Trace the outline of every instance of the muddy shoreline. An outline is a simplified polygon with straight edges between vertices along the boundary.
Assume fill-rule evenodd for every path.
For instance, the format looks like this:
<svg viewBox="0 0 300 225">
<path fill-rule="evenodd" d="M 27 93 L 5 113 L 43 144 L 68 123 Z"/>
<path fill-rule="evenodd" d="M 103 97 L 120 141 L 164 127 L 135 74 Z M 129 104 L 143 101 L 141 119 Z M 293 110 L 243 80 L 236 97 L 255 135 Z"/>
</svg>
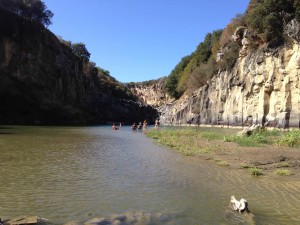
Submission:
<svg viewBox="0 0 300 225">
<path fill-rule="evenodd" d="M 293 147 L 273 145 L 268 144 L 260 146 L 240 146 L 239 144 L 232 142 L 226 142 L 223 140 L 210 140 L 202 138 L 196 140 L 202 148 L 213 148 L 215 149 L 208 154 L 204 153 L 198 153 L 194 156 L 190 157 L 196 157 L 200 160 L 206 160 L 224 167 L 227 169 L 240 170 L 244 170 L 246 174 L 250 174 L 249 169 L 252 168 L 259 168 L 262 172 L 262 176 L 286 177 L 275 174 L 276 170 L 288 170 L 293 174 L 287 177 L 294 179 L 300 179 L 300 147 Z M 199 129 L 214 128 L 222 130 L 225 132 L 236 133 L 242 131 L 245 127 L 214 125 L 203 125 L 199 126 L 191 125 L 183 125 L 179 126 L 173 126 L 179 128 L 194 128 Z M 286 129 L 277 130 L 283 133 L 289 130 Z M 171 128 L 171 126 L 166 126 L 166 128 Z M 218 162 L 225 162 L 223 164 Z"/>
<path fill-rule="evenodd" d="M 219 150 L 216 150 L 213 154 L 208 156 L 204 154 L 196 156 L 203 160 L 208 160 L 217 163 L 215 158 L 217 158 L 228 163 L 228 166 L 225 167 L 229 169 L 240 170 L 245 170 L 246 173 L 250 173 L 246 167 L 247 164 L 250 167 L 255 167 L 262 170 L 262 176 L 276 176 L 275 171 L 279 169 L 284 169 L 289 170 L 293 173 L 290 177 L 296 178 L 300 178 L 300 150 L 298 149 L 287 147 L 270 146 L 256 147 L 251 147 L 239 146 L 238 144 L 230 142 L 217 141 L 210 141 L 205 145 L 218 145 L 223 147 Z"/>
</svg>

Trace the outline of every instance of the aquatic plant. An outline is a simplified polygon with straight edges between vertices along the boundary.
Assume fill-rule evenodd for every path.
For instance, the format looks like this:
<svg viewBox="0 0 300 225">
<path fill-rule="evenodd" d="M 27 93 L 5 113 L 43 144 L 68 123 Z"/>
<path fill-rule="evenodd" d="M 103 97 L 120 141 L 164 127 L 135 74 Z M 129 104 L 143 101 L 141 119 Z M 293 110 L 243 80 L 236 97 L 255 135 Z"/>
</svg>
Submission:
<svg viewBox="0 0 300 225">
<path fill-rule="evenodd" d="M 259 176 L 263 174 L 261 169 L 260 169 L 256 167 L 254 167 L 250 168 L 250 170 L 251 174 L 255 176 Z"/>
<path fill-rule="evenodd" d="M 286 169 L 277 169 L 275 172 L 276 175 L 284 176 L 288 176 L 292 175 L 292 172 L 290 170 Z"/>
<path fill-rule="evenodd" d="M 253 168 L 249 165 L 244 163 L 242 164 L 241 164 L 240 168 L 245 169 Z"/>
<path fill-rule="evenodd" d="M 285 167 L 289 167 L 289 163 L 287 162 L 277 162 L 279 163 L 275 163 L 275 166 L 278 168 Z"/>
<path fill-rule="evenodd" d="M 230 164 L 228 162 L 221 160 L 217 162 L 218 165 L 223 166 L 229 166 Z"/>
</svg>

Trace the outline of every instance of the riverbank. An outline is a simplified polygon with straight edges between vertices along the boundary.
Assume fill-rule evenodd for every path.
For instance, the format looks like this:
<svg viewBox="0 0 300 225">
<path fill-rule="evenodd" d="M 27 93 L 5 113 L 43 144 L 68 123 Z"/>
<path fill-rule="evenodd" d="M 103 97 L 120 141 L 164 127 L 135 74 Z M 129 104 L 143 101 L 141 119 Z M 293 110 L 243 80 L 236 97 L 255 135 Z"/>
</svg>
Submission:
<svg viewBox="0 0 300 225">
<path fill-rule="evenodd" d="M 167 127 L 159 130 L 152 130 L 147 132 L 147 136 L 155 139 L 158 143 L 176 150 L 187 156 L 196 157 L 202 160 L 210 161 L 228 169 L 239 170 L 245 170 L 245 172 L 253 175 L 272 176 L 288 176 L 291 178 L 300 178 L 300 147 L 299 138 L 300 132 L 295 130 L 291 132 L 275 130 L 268 131 L 262 130 L 248 137 L 239 137 L 236 134 L 243 129 L 239 128 L 234 129 L 217 127 Z M 294 133 L 291 135 L 287 134 Z"/>
</svg>

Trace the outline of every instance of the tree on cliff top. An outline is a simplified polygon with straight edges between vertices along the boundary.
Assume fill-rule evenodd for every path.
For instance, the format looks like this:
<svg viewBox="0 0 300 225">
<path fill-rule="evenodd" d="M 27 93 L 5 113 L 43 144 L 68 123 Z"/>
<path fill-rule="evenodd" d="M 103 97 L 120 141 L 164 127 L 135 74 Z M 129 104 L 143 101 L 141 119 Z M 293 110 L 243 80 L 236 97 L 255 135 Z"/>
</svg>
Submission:
<svg viewBox="0 0 300 225">
<path fill-rule="evenodd" d="M 84 61 L 88 62 L 91 54 L 89 52 L 86 47 L 84 43 L 81 42 L 79 43 L 72 44 L 71 48 L 74 54 L 76 55 Z"/>
<path fill-rule="evenodd" d="M 169 76 L 167 77 L 166 82 L 166 87 L 165 85 L 168 94 L 172 97 L 177 99 L 180 98 L 183 93 L 177 88 L 183 72 L 186 67 L 190 61 L 192 57 L 192 55 L 190 55 L 183 57 L 181 60 L 175 67 L 171 72 Z"/>
<path fill-rule="evenodd" d="M 248 27 L 255 31 L 265 42 L 269 42 L 278 39 L 283 39 L 283 29 L 286 24 L 291 20 L 295 18 L 299 20 L 300 5 L 299 0 L 251 0 L 248 7 L 246 12 L 245 17 L 247 23 L 247 27 Z"/>
<path fill-rule="evenodd" d="M 7 11 L 11 12 L 27 20 L 33 21 L 42 24 L 43 26 L 47 26 L 51 24 L 51 18 L 53 17 L 53 13 L 49 10 L 47 8 L 45 4 L 45 3 L 40 0 L 0 0 L 0 7 Z"/>
</svg>

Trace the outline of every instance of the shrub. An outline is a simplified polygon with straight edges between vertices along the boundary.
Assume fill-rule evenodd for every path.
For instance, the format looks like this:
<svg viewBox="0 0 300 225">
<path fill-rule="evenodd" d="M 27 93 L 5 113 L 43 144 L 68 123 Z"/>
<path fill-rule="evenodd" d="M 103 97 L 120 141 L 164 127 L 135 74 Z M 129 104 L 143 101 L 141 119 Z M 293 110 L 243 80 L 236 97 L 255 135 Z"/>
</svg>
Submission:
<svg viewBox="0 0 300 225">
<path fill-rule="evenodd" d="M 216 65 L 215 60 L 214 58 L 210 58 L 207 63 L 203 63 L 196 67 L 191 73 L 189 77 L 186 82 L 187 82 L 187 90 L 193 91 L 206 84 L 207 80 L 209 80 L 213 75 L 216 71 Z"/>
<path fill-rule="evenodd" d="M 290 170 L 284 169 L 277 169 L 275 172 L 276 175 L 284 176 L 288 176 L 292 175 L 292 172 Z"/>
<path fill-rule="evenodd" d="M 300 132 L 299 130 L 291 130 L 286 133 L 285 134 L 282 138 L 276 141 L 276 144 L 280 146 L 286 146 L 293 147 L 297 144 L 299 144 Z"/>
<path fill-rule="evenodd" d="M 252 168 L 250 168 L 250 170 L 251 174 L 255 176 L 259 176 L 263 174 L 261 169 L 254 167 Z"/>
<path fill-rule="evenodd" d="M 235 42 L 230 42 L 224 49 L 224 55 L 223 55 L 221 60 L 218 63 L 220 69 L 223 70 L 228 70 L 232 69 L 235 64 L 236 60 L 238 59 L 240 46 Z"/>
<path fill-rule="evenodd" d="M 221 160 L 217 162 L 218 165 L 223 166 L 229 166 L 229 163 L 225 161 Z"/>
<path fill-rule="evenodd" d="M 252 168 L 250 165 L 246 164 L 243 163 L 243 165 L 242 163 L 240 167 L 243 169 L 247 169 Z"/>
<path fill-rule="evenodd" d="M 235 18 L 233 18 L 223 31 L 220 38 L 220 45 L 223 46 L 228 43 L 232 40 L 232 35 L 233 35 L 235 31 L 238 26 L 245 26 L 245 18 L 243 14 L 237 14 Z"/>
</svg>

